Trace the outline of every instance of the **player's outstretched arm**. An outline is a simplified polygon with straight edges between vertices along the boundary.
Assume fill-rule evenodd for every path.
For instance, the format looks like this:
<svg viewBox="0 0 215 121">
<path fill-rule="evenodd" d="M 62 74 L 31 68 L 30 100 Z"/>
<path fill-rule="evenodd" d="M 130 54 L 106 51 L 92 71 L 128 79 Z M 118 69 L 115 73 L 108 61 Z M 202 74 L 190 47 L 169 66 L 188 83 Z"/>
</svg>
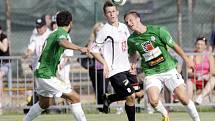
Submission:
<svg viewBox="0 0 215 121">
<path fill-rule="evenodd" d="M 194 68 L 194 64 L 190 61 L 188 57 L 181 47 L 177 44 L 175 43 L 173 46 L 173 48 L 178 55 L 180 55 L 185 62 L 188 67 L 193 69 Z"/>
<path fill-rule="evenodd" d="M 105 77 L 107 78 L 109 74 L 109 70 L 107 64 L 105 60 L 101 55 L 100 53 L 92 53 L 92 54 L 96 60 L 103 64 L 103 69 Z"/>
<path fill-rule="evenodd" d="M 60 46 L 65 48 L 68 49 L 77 50 L 83 53 L 88 53 L 88 49 L 84 47 L 83 48 L 77 45 L 72 43 L 67 40 L 60 40 L 59 43 Z"/>
<path fill-rule="evenodd" d="M 140 57 L 138 53 L 137 55 L 137 52 L 133 52 L 135 53 L 131 53 L 129 54 L 129 58 L 131 65 L 131 67 L 129 72 L 134 75 L 138 74 L 137 73 L 136 71 L 137 65 L 138 62 Z"/>
<path fill-rule="evenodd" d="M 140 58 L 139 54 L 136 52 L 132 53 L 129 53 L 129 59 L 132 64 L 137 64 Z"/>
</svg>

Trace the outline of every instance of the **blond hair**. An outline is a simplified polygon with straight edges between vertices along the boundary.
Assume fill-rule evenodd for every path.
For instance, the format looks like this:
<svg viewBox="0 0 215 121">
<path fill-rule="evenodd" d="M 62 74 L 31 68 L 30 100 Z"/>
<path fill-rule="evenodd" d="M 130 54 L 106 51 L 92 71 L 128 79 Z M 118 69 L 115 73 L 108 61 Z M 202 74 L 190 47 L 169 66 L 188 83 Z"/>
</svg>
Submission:
<svg viewBox="0 0 215 121">
<path fill-rule="evenodd" d="M 89 42 L 87 44 L 88 47 L 90 47 L 92 43 L 96 40 L 97 32 L 105 25 L 101 22 L 97 22 L 93 27 L 91 31 L 90 38 L 89 37 Z"/>
</svg>

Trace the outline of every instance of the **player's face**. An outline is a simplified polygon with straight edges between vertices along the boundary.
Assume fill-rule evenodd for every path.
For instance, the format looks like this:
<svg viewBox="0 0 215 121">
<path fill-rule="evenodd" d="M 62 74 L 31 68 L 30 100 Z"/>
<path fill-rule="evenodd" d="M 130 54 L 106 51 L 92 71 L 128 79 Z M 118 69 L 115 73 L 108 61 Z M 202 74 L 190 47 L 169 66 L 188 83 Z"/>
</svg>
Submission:
<svg viewBox="0 0 215 121">
<path fill-rule="evenodd" d="M 118 22 L 118 18 L 119 12 L 115 6 L 110 6 L 112 7 L 106 7 L 105 11 L 105 15 L 109 23 L 112 23 L 110 24 Z"/>
<path fill-rule="evenodd" d="M 125 18 L 125 22 L 127 25 L 132 31 L 136 31 L 138 27 L 139 19 L 133 15 L 131 14 L 127 15 Z"/>
</svg>

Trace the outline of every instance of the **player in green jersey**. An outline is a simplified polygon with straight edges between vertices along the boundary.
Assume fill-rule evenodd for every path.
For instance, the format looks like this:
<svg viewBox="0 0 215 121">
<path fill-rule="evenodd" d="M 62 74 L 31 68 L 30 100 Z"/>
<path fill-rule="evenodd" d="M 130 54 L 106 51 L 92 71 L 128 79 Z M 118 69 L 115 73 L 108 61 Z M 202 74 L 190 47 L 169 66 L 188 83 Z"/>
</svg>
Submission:
<svg viewBox="0 0 215 121">
<path fill-rule="evenodd" d="M 193 102 L 188 97 L 186 94 L 186 90 L 185 86 L 184 81 L 179 73 L 177 72 L 176 68 L 177 60 L 171 56 L 167 49 L 167 45 L 168 46 L 175 50 L 177 54 L 181 56 L 188 66 L 192 68 L 194 63 L 189 62 L 188 58 L 184 52 L 181 47 L 174 42 L 170 34 L 164 27 L 145 25 L 141 22 L 141 18 L 138 12 L 131 11 L 125 14 L 124 19 L 127 25 L 133 32 L 128 39 L 128 49 L 129 53 L 132 58 L 133 63 L 136 63 L 137 57 L 137 51 L 142 58 L 141 62 L 141 66 L 143 69 L 146 76 L 144 81 L 146 90 L 150 103 L 154 109 L 161 113 L 163 117 L 162 121 L 169 121 L 168 115 L 167 111 L 159 99 L 161 89 L 165 86 L 178 97 L 182 104 L 186 106 L 187 110 L 193 121 L 200 121 L 199 115 Z"/>
<path fill-rule="evenodd" d="M 37 93 L 39 96 L 39 102 L 33 105 L 30 109 L 30 110 L 24 118 L 23 121 L 31 121 L 41 114 L 43 110 L 48 108 L 51 104 L 53 97 L 61 97 L 68 100 L 71 104 L 70 108 L 74 116 L 77 121 L 86 121 L 85 115 L 82 109 L 79 95 L 67 85 L 66 85 L 65 81 L 60 80 L 56 76 L 56 74 L 60 60 L 65 49 L 68 49 L 77 50 L 83 53 L 87 53 L 89 49 L 85 48 L 82 48 L 70 42 L 69 41 L 69 33 L 71 29 L 72 25 L 72 14 L 67 11 L 62 11 L 58 13 L 56 18 L 59 28 L 51 34 L 49 36 L 45 42 L 43 46 L 42 52 L 37 65 L 35 73 L 36 79 L 36 87 Z"/>
</svg>

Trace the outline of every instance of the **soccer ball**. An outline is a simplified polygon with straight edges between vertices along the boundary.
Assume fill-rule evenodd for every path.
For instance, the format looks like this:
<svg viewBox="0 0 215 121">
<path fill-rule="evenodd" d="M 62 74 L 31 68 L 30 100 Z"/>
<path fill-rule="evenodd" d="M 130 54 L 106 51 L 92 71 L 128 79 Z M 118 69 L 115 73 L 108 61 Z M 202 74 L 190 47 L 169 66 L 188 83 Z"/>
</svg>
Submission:
<svg viewBox="0 0 215 121">
<path fill-rule="evenodd" d="M 115 4 L 117 6 L 123 6 L 126 2 L 126 0 L 112 0 L 113 4 Z"/>
</svg>

